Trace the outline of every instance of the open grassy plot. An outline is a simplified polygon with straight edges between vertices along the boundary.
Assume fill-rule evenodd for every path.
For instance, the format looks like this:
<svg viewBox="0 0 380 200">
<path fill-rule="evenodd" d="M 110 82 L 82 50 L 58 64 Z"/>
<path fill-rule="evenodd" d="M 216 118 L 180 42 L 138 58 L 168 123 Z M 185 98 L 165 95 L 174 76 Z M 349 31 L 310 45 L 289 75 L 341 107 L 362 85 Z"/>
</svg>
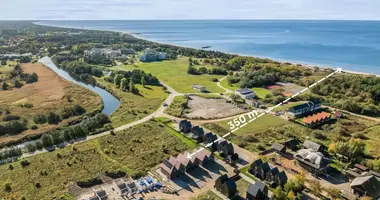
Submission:
<svg viewBox="0 0 380 200">
<path fill-rule="evenodd" d="M 31 75 L 34 71 L 38 76 L 38 81 L 31 84 L 26 84 L 20 88 L 14 88 L 10 90 L 0 91 L 0 110 L 4 112 L 0 116 L 1 119 L 5 116 L 4 110 L 9 110 L 10 114 L 19 116 L 24 119 L 25 119 L 29 128 L 34 124 L 33 117 L 38 114 L 45 114 L 49 112 L 58 112 L 66 106 L 80 105 L 85 108 L 87 112 L 89 112 L 101 109 L 102 105 L 101 98 L 95 93 L 82 87 L 69 82 L 60 77 L 54 72 L 41 64 L 38 63 L 34 64 L 22 64 L 23 71 Z M 52 125 L 45 124 L 39 125 L 39 129 L 26 131 L 21 134 L 0 138 L 1 142 L 12 140 L 16 140 L 27 135 L 37 134 L 49 130 L 54 129 L 58 125 Z M 31 104 L 31 106 L 25 107 L 24 104 Z"/>
<path fill-rule="evenodd" d="M 188 58 L 183 57 L 176 60 L 164 61 L 160 62 L 144 63 L 139 63 L 135 65 L 127 65 L 122 67 L 128 70 L 139 69 L 152 74 L 162 81 L 174 88 L 177 91 L 183 93 L 194 93 L 199 91 L 191 89 L 193 84 L 199 84 L 205 86 L 208 91 L 214 93 L 224 92 L 225 91 L 218 87 L 216 83 L 211 80 L 214 78 L 220 79 L 219 78 L 223 77 L 218 75 L 193 75 L 187 74 L 187 69 L 189 65 Z"/>
<path fill-rule="evenodd" d="M 99 78 L 97 82 L 104 87 L 119 99 L 121 103 L 118 109 L 112 114 L 110 118 L 114 127 L 117 127 L 125 124 L 142 118 L 152 113 L 158 109 L 162 104 L 168 95 L 161 86 L 146 86 L 145 88 L 140 85 L 136 85 L 139 91 L 139 94 L 135 94 L 128 92 L 124 92 L 118 88 L 114 85 L 104 80 Z"/>
<path fill-rule="evenodd" d="M 370 128 L 362 132 L 366 138 L 367 139 L 363 140 L 366 145 L 368 154 L 376 158 L 379 158 L 380 156 L 380 150 L 379 146 L 380 142 L 380 126 L 376 126 L 372 128 Z"/>
<path fill-rule="evenodd" d="M 250 88 L 256 93 L 257 97 L 263 99 L 267 94 L 271 94 L 273 93 L 269 90 L 264 88 L 252 87 L 254 88 Z M 221 86 L 225 88 L 229 89 L 233 91 L 237 90 L 239 88 L 237 84 L 229 84 L 227 78 L 226 78 L 220 82 Z"/>
<path fill-rule="evenodd" d="M 213 192 L 210 190 L 202 194 L 195 198 L 191 198 L 191 200 L 222 200 L 222 198 L 221 198 Z"/>
<path fill-rule="evenodd" d="M 249 182 L 242 178 L 240 178 L 240 179 L 236 181 L 237 189 L 237 190 L 239 193 L 241 197 L 246 198 L 246 192 L 248 188 L 249 184 Z"/>
<path fill-rule="evenodd" d="M 165 111 L 165 113 L 173 116 L 180 117 L 181 117 L 181 115 L 186 106 L 187 99 L 183 96 L 176 96 L 174 99 L 174 100 Z"/>
<path fill-rule="evenodd" d="M 100 175 L 107 171 L 115 171 L 122 170 L 133 176 L 143 175 L 154 166 L 161 162 L 164 157 L 184 151 L 191 148 L 180 139 L 170 133 L 171 129 L 169 129 L 165 126 L 161 126 L 158 122 L 151 121 L 146 123 L 138 125 L 125 131 L 117 132 L 116 135 L 110 135 L 64 148 L 53 152 L 40 154 L 26 159 L 30 164 L 22 168 L 19 161 L 11 164 L 14 169 L 10 169 L 10 164 L 0 166 L 0 176 L 1 184 L 0 196 L 6 198 L 11 195 L 18 199 L 24 196 L 28 199 L 52 199 L 57 198 L 64 194 L 67 190 L 69 185 L 79 180 L 86 180 Z M 7 181 L 11 184 L 11 191 L 7 193 L 4 189 L 4 185 Z M 41 188 L 35 187 L 38 182 Z"/>
</svg>

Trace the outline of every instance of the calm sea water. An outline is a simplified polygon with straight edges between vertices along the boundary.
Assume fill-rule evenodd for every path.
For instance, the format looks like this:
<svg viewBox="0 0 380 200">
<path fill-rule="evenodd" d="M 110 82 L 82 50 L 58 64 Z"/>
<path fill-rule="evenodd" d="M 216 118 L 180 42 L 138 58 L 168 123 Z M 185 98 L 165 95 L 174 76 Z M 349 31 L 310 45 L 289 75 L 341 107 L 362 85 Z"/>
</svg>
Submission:
<svg viewBox="0 0 380 200">
<path fill-rule="evenodd" d="M 318 65 L 324 67 L 342 67 L 346 70 L 380 74 L 380 21 L 290 21 L 268 20 L 212 20 L 164 21 L 145 20 L 129 21 L 43 21 L 38 24 L 65 27 L 93 29 L 138 33 L 142 37 L 154 41 L 190 47 L 199 48 L 211 45 L 211 49 L 225 52 L 264 57 L 285 61 L 307 64 Z"/>
</svg>

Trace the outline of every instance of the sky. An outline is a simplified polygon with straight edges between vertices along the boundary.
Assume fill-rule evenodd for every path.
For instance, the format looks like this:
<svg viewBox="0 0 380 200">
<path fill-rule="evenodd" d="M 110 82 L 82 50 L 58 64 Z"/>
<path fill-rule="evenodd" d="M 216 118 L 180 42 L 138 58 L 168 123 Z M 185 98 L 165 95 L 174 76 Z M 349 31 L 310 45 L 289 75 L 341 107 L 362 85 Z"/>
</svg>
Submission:
<svg viewBox="0 0 380 200">
<path fill-rule="evenodd" d="M 149 19 L 318 19 L 341 20 L 380 20 L 380 13 L 377 8 L 380 8 L 380 0 L 0 0 L 1 9 L 0 14 L 0 20 L 84 20 Z"/>
</svg>

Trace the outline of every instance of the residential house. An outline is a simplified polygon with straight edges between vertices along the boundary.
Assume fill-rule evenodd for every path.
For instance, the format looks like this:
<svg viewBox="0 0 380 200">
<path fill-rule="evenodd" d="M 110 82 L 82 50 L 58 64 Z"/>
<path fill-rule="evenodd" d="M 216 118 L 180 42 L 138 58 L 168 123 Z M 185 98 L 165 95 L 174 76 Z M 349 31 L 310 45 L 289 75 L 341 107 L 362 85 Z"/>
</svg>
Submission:
<svg viewBox="0 0 380 200">
<path fill-rule="evenodd" d="M 234 154 L 234 148 L 232 143 L 228 143 L 222 147 L 219 151 L 220 155 L 223 157 L 224 157 Z"/>
<path fill-rule="evenodd" d="M 206 87 L 198 84 L 193 84 L 192 87 L 192 89 L 197 90 L 203 93 L 207 92 Z"/>
<path fill-rule="evenodd" d="M 298 143 L 299 142 L 295 139 L 291 139 L 284 142 L 285 147 L 292 150 L 292 151 L 296 151 L 298 148 L 297 149 Z"/>
<path fill-rule="evenodd" d="M 321 102 L 318 100 L 314 100 L 306 103 L 294 106 L 290 108 L 289 107 L 288 114 L 294 117 L 298 117 L 299 116 L 308 114 L 317 110 L 321 109 Z"/>
<path fill-rule="evenodd" d="M 179 128 L 181 132 L 186 133 L 190 133 L 191 131 L 192 126 L 190 121 L 186 120 L 181 120 L 179 123 Z"/>
<path fill-rule="evenodd" d="M 327 122 L 331 120 L 331 114 L 330 114 L 326 112 L 320 112 L 307 117 L 303 118 L 303 122 L 309 127 L 313 127 L 322 125 Z"/>
<path fill-rule="evenodd" d="M 127 184 L 124 180 L 123 178 L 119 178 L 121 179 L 114 180 L 113 183 L 115 190 L 119 193 L 117 194 L 123 195 L 127 195 L 129 192 L 127 185 Z"/>
<path fill-rule="evenodd" d="M 218 141 L 217 144 L 216 149 L 218 152 L 222 150 L 222 147 L 228 144 L 227 140 L 222 139 Z"/>
<path fill-rule="evenodd" d="M 119 49 L 115 50 L 111 48 L 93 48 L 90 50 L 86 50 L 84 51 L 84 55 L 88 58 L 92 60 L 107 59 L 111 60 L 121 56 L 122 54 L 121 50 Z"/>
<path fill-rule="evenodd" d="M 372 176 L 359 177 L 354 179 L 351 184 L 351 188 L 353 193 L 360 197 L 363 196 L 368 196 L 372 198 L 374 200 L 380 200 L 380 181 L 375 178 L 375 176 L 374 176 L 370 175 Z"/>
<path fill-rule="evenodd" d="M 274 143 L 272 146 L 273 151 L 280 154 L 283 153 L 287 152 L 286 151 L 286 149 L 285 145 L 278 143 Z"/>
<path fill-rule="evenodd" d="M 288 179 L 286 174 L 285 171 L 282 171 L 278 173 L 277 176 L 275 176 L 274 182 L 276 186 L 282 186 L 282 187 L 287 183 Z"/>
<path fill-rule="evenodd" d="M 139 59 L 142 62 L 150 62 L 159 61 L 167 59 L 167 54 L 162 52 L 158 52 L 155 50 L 149 49 L 149 48 L 145 50 L 143 55 L 140 56 Z"/>
<path fill-rule="evenodd" d="M 164 159 L 160 166 L 160 168 L 161 172 L 165 175 L 168 180 L 171 180 L 177 178 L 175 177 L 179 177 L 185 173 L 186 169 L 184 165 L 175 158 L 172 156 L 168 159 L 170 160 Z"/>
<path fill-rule="evenodd" d="M 209 163 L 214 161 L 214 156 L 211 152 L 206 150 L 203 150 L 195 154 L 194 159 L 196 158 L 198 161 L 199 159 L 199 161 L 198 165 L 205 166 Z M 195 164 L 194 160 L 193 161 Z"/>
<path fill-rule="evenodd" d="M 321 152 L 317 152 L 313 149 L 300 149 L 295 155 L 295 159 L 298 161 L 299 165 L 308 171 L 318 176 L 327 172 L 329 166 L 327 160 Z"/>
<path fill-rule="evenodd" d="M 257 177 L 261 179 L 265 179 L 265 177 L 266 173 L 270 171 L 270 167 L 268 163 L 269 162 L 264 162 L 263 164 L 258 167 L 258 172 Z"/>
<path fill-rule="evenodd" d="M 253 90 L 246 88 L 240 88 L 236 90 L 235 94 L 239 95 L 239 96 L 243 98 L 241 99 L 254 99 L 256 96 L 255 92 Z"/>
<path fill-rule="evenodd" d="M 198 142 L 202 142 L 203 140 L 204 132 L 203 128 L 202 128 L 198 126 L 193 126 L 195 127 L 192 127 L 191 131 L 193 134 L 192 139 L 196 140 Z"/>
<path fill-rule="evenodd" d="M 232 153 L 234 154 L 228 155 L 225 159 L 225 160 L 228 164 L 233 165 L 237 164 L 239 159 L 239 155 L 236 153 Z"/>
<path fill-rule="evenodd" d="M 122 48 L 120 49 L 122 54 L 128 55 L 132 55 L 136 54 L 136 51 L 134 49 L 130 48 Z"/>
<path fill-rule="evenodd" d="M 303 147 L 307 149 L 311 149 L 315 151 L 316 152 L 322 151 L 321 150 L 321 145 L 317 143 L 313 142 L 309 140 L 305 140 L 303 144 Z"/>
<path fill-rule="evenodd" d="M 102 186 L 101 186 L 97 188 L 93 188 L 93 192 L 88 195 L 87 196 L 87 200 L 109 200 L 108 195 L 105 190 Z"/>
<path fill-rule="evenodd" d="M 253 162 L 252 163 L 250 166 L 249 171 L 249 173 L 254 174 L 252 175 L 257 176 L 258 172 L 259 166 L 263 164 L 263 161 L 260 159 L 258 159 Z"/>
<path fill-rule="evenodd" d="M 247 190 L 246 195 L 246 199 L 249 200 L 267 200 L 269 199 L 268 194 L 269 190 L 267 186 L 263 182 L 259 181 L 255 181 L 255 183 L 254 184 L 250 183 Z"/>
<path fill-rule="evenodd" d="M 231 198 L 235 196 L 237 192 L 237 186 L 234 179 L 232 178 L 227 178 L 229 177 L 225 174 L 216 179 L 214 188 L 228 198 Z"/>
<path fill-rule="evenodd" d="M 206 144 L 212 143 L 217 140 L 217 136 L 214 134 L 210 132 L 208 133 L 206 133 L 203 137 L 203 142 Z"/>
<path fill-rule="evenodd" d="M 139 191 L 138 187 L 135 181 L 129 181 L 131 182 L 127 183 L 127 187 L 129 192 L 129 194 L 137 194 Z"/>
<path fill-rule="evenodd" d="M 267 172 L 265 176 L 265 180 L 269 182 L 274 182 L 277 175 L 278 175 L 279 171 L 277 167 L 274 167 L 272 168 Z"/>
</svg>

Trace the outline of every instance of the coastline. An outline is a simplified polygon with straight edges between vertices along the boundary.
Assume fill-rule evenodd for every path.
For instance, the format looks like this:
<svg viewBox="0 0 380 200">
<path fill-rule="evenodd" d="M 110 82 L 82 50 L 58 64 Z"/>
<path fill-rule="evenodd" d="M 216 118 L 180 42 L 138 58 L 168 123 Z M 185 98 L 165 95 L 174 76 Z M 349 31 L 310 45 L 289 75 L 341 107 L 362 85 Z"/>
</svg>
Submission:
<svg viewBox="0 0 380 200">
<path fill-rule="evenodd" d="M 178 45 L 165 42 L 154 41 L 153 39 L 146 38 L 137 32 L 121 31 L 114 30 L 98 29 L 84 28 L 74 27 L 64 26 L 60 26 L 45 24 L 40 24 L 41 21 L 34 21 L 30 23 L 32 23 L 36 25 L 49 27 L 64 28 L 80 30 L 104 31 L 116 32 L 117 33 L 127 34 L 138 39 L 144 40 L 160 44 L 176 46 L 201 50 L 208 51 L 217 51 L 219 50 L 210 49 L 206 49 L 190 47 L 191 46 Z M 223 51 L 218 51 L 220 52 L 228 54 L 241 56 L 248 57 L 254 57 L 262 59 L 270 59 L 270 60 L 279 62 L 284 63 L 290 63 L 294 65 L 300 65 L 300 67 L 309 68 L 313 68 L 315 67 L 326 70 L 335 70 L 338 68 L 323 66 L 319 64 L 310 64 L 297 61 L 285 60 L 280 59 L 261 56 L 253 55 L 240 54 L 231 52 Z M 380 77 L 380 74 L 370 73 L 366 72 L 362 72 L 351 70 L 345 70 L 343 66 L 342 68 L 342 72 L 350 74 Z"/>
</svg>

